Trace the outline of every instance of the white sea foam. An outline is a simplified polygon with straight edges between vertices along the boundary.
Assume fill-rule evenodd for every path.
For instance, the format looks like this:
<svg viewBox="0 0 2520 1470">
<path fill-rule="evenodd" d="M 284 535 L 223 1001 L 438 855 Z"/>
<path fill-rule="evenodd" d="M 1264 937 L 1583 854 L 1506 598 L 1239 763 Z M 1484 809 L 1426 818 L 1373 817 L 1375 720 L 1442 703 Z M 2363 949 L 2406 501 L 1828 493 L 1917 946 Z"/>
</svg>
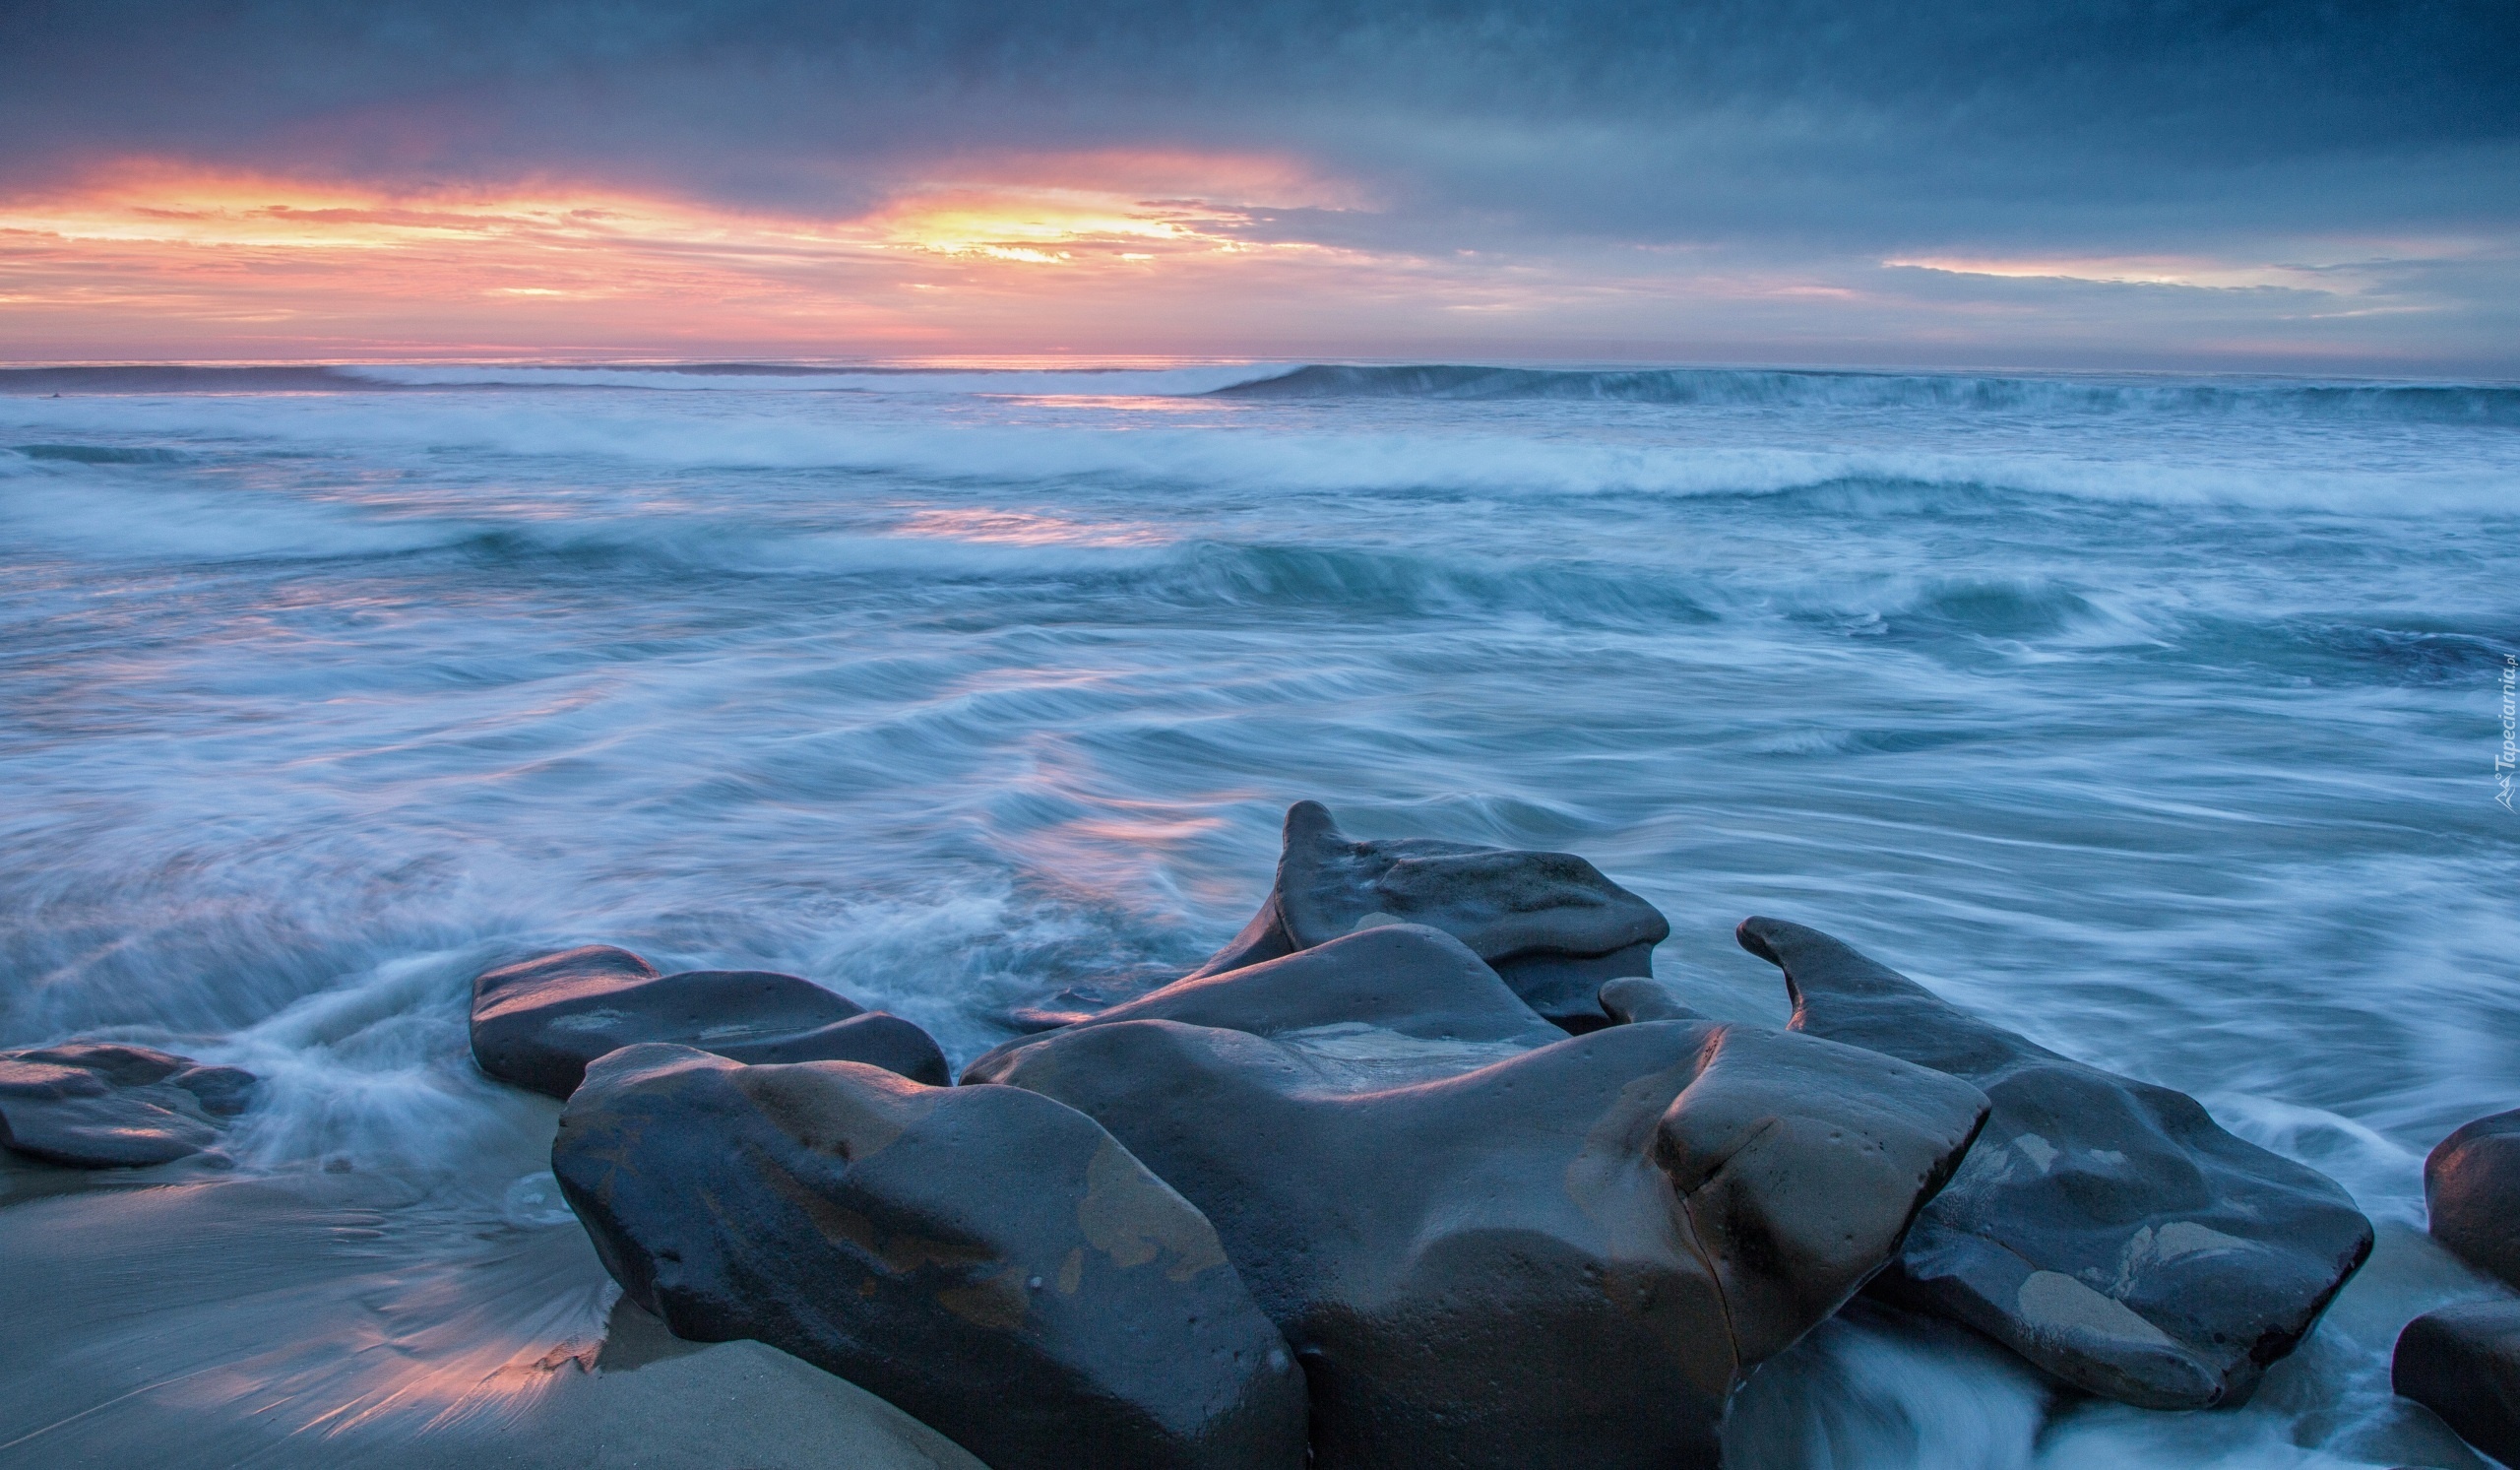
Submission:
<svg viewBox="0 0 2520 1470">
<path fill-rule="evenodd" d="M 906 422 L 896 415 L 836 416 L 759 405 L 661 414 L 593 399 L 172 398 L 49 400 L 0 399 L 0 434 L 23 440 L 73 435 L 230 453 L 265 447 L 316 453 L 440 457 L 452 452 L 610 461 L 626 466 L 881 472 L 951 480 L 1066 479 L 1310 492 L 1448 489 L 1496 496 L 1752 494 L 1839 486 L 1855 512 L 1883 491 L 2021 492 L 2108 502 L 2245 505 L 2390 514 L 2495 513 L 2510 508 L 2520 454 L 2499 430 L 2412 463 L 2394 443 L 2345 463 L 2323 435 L 2254 446 L 2251 453 L 2165 457 L 2142 442 L 2091 445 L 2085 453 L 1918 448 L 1797 448 L 1771 444 L 1614 442 L 1556 434 L 1506 437 L 1461 425 L 1442 432 L 1345 431 L 1227 417 L 1212 427 L 1114 429 L 1108 422 Z"/>
</svg>

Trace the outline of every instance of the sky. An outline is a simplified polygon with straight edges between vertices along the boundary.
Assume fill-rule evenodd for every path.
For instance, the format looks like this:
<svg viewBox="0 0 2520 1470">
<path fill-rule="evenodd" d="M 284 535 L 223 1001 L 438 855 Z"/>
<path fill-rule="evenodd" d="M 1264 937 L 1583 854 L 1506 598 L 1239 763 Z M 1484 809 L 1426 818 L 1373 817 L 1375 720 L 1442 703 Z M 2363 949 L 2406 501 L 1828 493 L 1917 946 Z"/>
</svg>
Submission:
<svg viewBox="0 0 2520 1470">
<path fill-rule="evenodd" d="M 1210 357 L 1990 366 L 2520 378 L 2520 5 L 1771 0 L 1544 5 L 1077 0 L 1054 3 L 581 0 L 0 0 L 0 360 Z"/>
</svg>

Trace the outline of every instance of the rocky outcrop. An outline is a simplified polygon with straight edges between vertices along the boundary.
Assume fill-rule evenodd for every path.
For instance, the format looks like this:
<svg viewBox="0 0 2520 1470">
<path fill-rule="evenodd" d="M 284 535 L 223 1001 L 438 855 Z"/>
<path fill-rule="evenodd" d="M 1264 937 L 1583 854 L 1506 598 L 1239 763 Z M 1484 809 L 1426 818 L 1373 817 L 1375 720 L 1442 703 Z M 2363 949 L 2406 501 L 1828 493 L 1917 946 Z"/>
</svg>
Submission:
<svg viewBox="0 0 2520 1470">
<path fill-rule="evenodd" d="M 1046 1098 L 1010 1088 L 930 1089 L 872 1066 L 844 1062 L 745 1066 L 687 1047 L 644 1045 L 613 1053 L 592 1067 L 563 1114 L 552 1168 L 624 1293 L 687 1340 L 760 1339 L 874 1391 L 1000 1470 L 1299 1470 L 1303 1460 L 1305 1387 L 1281 1336 L 1253 1304 L 1207 1220 L 1092 1120 Z"/>
<path fill-rule="evenodd" d="M 2451 1133 L 2426 1157 L 2425 1186 L 2430 1235 L 2473 1266 L 2520 1289 L 2520 1110 L 2477 1118 Z"/>
<path fill-rule="evenodd" d="M 739 1061 L 775 1063 L 849 1059 L 875 1065 L 924 1083 L 941 1086 L 950 1076 L 942 1052 L 920 1027 L 887 1012 L 872 1012 L 800 977 L 771 972 L 696 971 L 661 975 L 640 956 L 615 947 L 595 944 L 487 971 L 474 981 L 471 1022 L 472 1049 L 484 1073 L 562 1100 L 576 1089 L 588 1063 L 619 1048 L 644 1043 L 683 1044 Z"/>
<path fill-rule="evenodd" d="M 2372 1229 L 2341 1188 L 2322 1175 L 2232 1136 L 2190 1097 L 2076 1062 L 1950 1006 L 1917 984 L 1813 928 L 1755 917 L 1738 927 L 1739 943 L 1784 970 L 1798 1031 L 1881 1052 L 1976 1083 L 1993 1103 L 1985 1131 L 1954 1179 L 1924 1212 L 1879 1291 L 1897 1301 L 1957 1319 L 2000 1341 L 2065 1384 L 2149 1409 L 2185 1409 L 2245 1401 L 2266 1366 L 2292 1351 L 2369 1251 Z"/>
<path fill-rule="evenodd" d="M 1443 931 L 1411 923 L 1365 929 L 1291 955 L 1221 973 L 1192 976 L 1143 996 L 1079 1018 L 1070 1029 L 1146 1020 L 1165 1020 L 1233 1030 L 1278 1041 L 1356 1091 L 1462 1072 L 1565 1039 L 1566 1033 L 1533 1011 L 1467 946 Z M 966 1081 L 993 1081 L 1007 1056 L 1030 1043 L 1022 1039 L 1000 1047 L 966 1068 Z"/>
<path fill-rule="evenodd" d="M 1302 1025 L 1269 1036 L 1170 1019 L 1114 1018 L 1051 1033 L 1001 1052 L 972 1075 L 1061 1100 L 1097 1119 L 1214 1222 L 1227 1253 L 1306 1365 L 1317 1470 L 1524 1470 L 1538 1464 L 1655 1470 L 1717 1464 L 1716 1424 L 1745 1373 L 1829 1315 L 1895 1252 L 1914 1213 L 1953 1169 L 1984 1115 L 1976 1088 L 1885 1056 L 1787 1033 L 1697 1023 L 1641 1024 L 1565 1039 L 1430 1080 L 1361 1090 L 1355 1068 L 1305 1048 Z M 1298 961 L 1330 959 L 1329 945 L 1278 964 L 1290 1005 L 1300 996 Z M 1185 1013 L 1203 993 L 1192 981 L 1163 1004 Z M 1256 1003 L 1230 1006 L 1246 1027 Z"/>
<path fill-rule="evenodd" d="M 1651 974 L 1651 950 L 1670 933 L 1669 922 L 1649 904 L 1611 881 L 1586 861 L 1573 855 L 1506 850 L 1430 839 L 1352 840 L 1339 831 L 1329 810 L 1317 801 L 1299 801 L 1286 813 L 1282 856 L 1272 892 L 1243 930 L 1195 974 L 1212 976 L 1308 949 L 1364 927 L 1402 922 L 1427 925 L 1458 937 L 1540 1013 L 1569 1030 L 1584 1031 L 1607 1024 L 1595 1000 L 1606 980 Z"/>
<path fill-rule="evenodd" d="M 2520 1467 L 2520 1302 L 2492 1301 L 2454 1305 L 2418 1317 L 2401 1332 L 2393 1355 L 2392 1381 L 2396 1392 L 2429 1408 L 2471 1444 L 2507 1466 Z"/>
<path fill-rule="evenodd" d="M 216 1152 L 226 1119 L 245 1110 L 257 1081 L 251 1073 L 232 1067 L 200 1065 L 189 1058 L 127 1044 L 74 1042 L 49 1048 L 0 1053 L 0 1146 L 53 1164 L 92 1169 L 152 1166 Z"/>
</svg>

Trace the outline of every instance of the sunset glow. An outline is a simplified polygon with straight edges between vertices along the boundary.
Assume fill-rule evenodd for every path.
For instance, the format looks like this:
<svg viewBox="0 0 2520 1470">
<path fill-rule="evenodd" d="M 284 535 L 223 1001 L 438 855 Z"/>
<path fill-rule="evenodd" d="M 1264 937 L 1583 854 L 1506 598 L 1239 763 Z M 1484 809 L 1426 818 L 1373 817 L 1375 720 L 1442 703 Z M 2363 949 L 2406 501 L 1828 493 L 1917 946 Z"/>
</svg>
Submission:
<svg viewBox="0 0 2520 1470">
<path fill-rule="evenodd" d="M 573 186 L 419 194 L 147 166 L 125 167 L 91 188 L 13 202 L 0 217 L 0 300 L 21 343 L 109 333 L 136 353 L 190 335 L 247 346 L 261 340 L 305 343 L 319 355 L 642 348 L 764 341 L 794 351 L 868 343 L 911 349 L 959 347 L 983 327 L 1016 350 L 1040 346 L 1118 290 L 1209 289 L 1221 281 L 1359 264 L 1350 253 L 1302 241 L 1253 238 L 1273 203 L 1248 196 L 1257 187 L 1314 199 L 1331 195 L 1269 160 L 1217 159 L 1207 170 L 1228 184 L 1214 197 L 1178 189 L 1200 160 L 1160 155 L 1145 160 L 1070 160 L 1082 183 L 962 182 L 906 186 L 873 211 L 825 217 L 743 211 L 673 198 Z M 1131 171 L 1173 192 L 1150 199 L 1121 189 Z"/>
</svg>

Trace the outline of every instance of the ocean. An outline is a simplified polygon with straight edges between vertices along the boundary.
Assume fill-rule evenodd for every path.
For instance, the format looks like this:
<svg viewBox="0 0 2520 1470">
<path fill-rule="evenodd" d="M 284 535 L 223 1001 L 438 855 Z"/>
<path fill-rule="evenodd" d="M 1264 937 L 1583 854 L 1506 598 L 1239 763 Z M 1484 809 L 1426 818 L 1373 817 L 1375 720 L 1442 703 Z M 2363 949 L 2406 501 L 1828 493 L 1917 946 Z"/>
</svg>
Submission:
<svg viewBox="0 0 2520 1470">
<path fill-rule="evenodd" d="M 2379 1249 L 2317 1333 L 2242 1410 L 2177 1416 L 2054 1398 L 2004 1354 L 1931 1326 L 1859 1308 L 1761 1373 L 1734 1415 L 1734 1459 L 1763 1467 L 2392 1466 L 2477 1463 L 2387 1387 L 2396 1328 L 2440 1302 L 2495 1293 L 2424 1240 L 2421 1160 L 2459 1121 L 2520 1104 L 2520 824 L 2497 778 L 2520 630 L 2520 387 L 2268 378 L 1188 363 L 1102 369 L 669 366 L 6 369 L 0 390 L 0 1047 L 104 1035 L 250 1067 L 268 1080 L 231 1145 L 243 1172 L 349 1172 L 401 1181 L 415 1212 L 403 1281 L 488 1223 L 574 1234 L 534 1155 L 549 1118 L 476 1074 L 465 1043 L 469 979 L 489 961 L 586 941 L 628 945 L 664 967 L 788 969 L 927 1026 L 959 1064 L 1007 1036 L 1006 1011 L 1069 986 L 1124 993 L 1183 973 L 1239 927 L 1267 887 L 1286 804 L 1319 798 L 1358 836 L 1418 835 L 1580 853 L 1671 918 L 1657 969 L 1722 1017 L 1781 1022 L 1782 985 L 1730 934 L 1751 913 L 1819 927 L 2042 1045 L 2198 1096 L 2227 1128 L 2331 1174 L 2375 1221 Z M 521 1341 L 578 1310 L 521 1293 L 488 1312 Z M 301 1392 L 309 1411 L 375 1390 L 348 1367 Z"/>
</svg>

